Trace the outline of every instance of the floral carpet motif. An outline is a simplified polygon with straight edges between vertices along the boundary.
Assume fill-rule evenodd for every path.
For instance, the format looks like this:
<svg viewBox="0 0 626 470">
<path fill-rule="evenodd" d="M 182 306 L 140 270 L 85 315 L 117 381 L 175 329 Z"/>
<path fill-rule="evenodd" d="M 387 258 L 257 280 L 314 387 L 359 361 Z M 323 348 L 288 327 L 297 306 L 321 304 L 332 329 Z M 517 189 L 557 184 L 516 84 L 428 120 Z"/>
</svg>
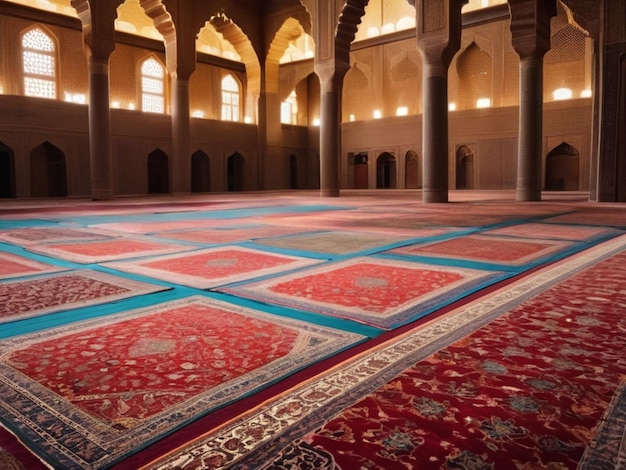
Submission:
<svg viewBox="0 0 626 470">
<path fill-rule="evenodd" d="M 361 336 L 271 315 L 198 296 L 166 303 L 0 342 L 0 418 L 8 427 L 21 435 L 50 463 L 63 468 L 100 469 L 109 465 L 126 454 L 172 431 L 214 408 L 235 400 L 273 381 L 361 340 Z M 37 408 L 37 422 L 29 419 Z"/>
<path fill-rule="evenodd" d="M 159 233 L 155 235 L 162 238 L 200 243 L 211 244 L 232 243 L 261 238 L 282 236 L 304 231 L 302 229 L 296 228 L 265 226 L 239 227 L 235 227 L 195 230 L 187 230 L 172 232 Z"/>
<path fill-rule="evenodd" d="M 597 468 L 617 468 L 626 414 L 626 395 L 621 384 L 626 374 L 622 341 L 615 341 L 615 331 L 626 332 L 623 310 L 626 304 L 625 237 L 621 237 L 547 268 L 410 331 L 292 390 L 246 415 L 187 444 L 144 468 L 194 470 L 217 468 L 290 468 L 323 470 L 361 468 L 477 469 L 540 468 L 574 469 L 596 457 Z M 587 447 L 592 451 L 583 456 Z"/>
<path fill-rule="evenodd" d="M 0 240 L 22 246 L 26 246 L 35 244 L 71 241 L 77 241 L 105 239 L 110 237 L 99 231 L 80 228 L 54 228 L 46 227 L 44 228 L 23 228 L 0 231 Z"/>
<path fill-rule="evenodd" d="M 486 235 L 503 235 L 528 238 L 553 239 L 563 240 L 588 241 L 603 237 L 613 236 L 621 233 L 619 231 L 604 227 L 600 227 L 544 223 L 523 223 L 495 229 L 483 232 Z"/>
<path fill-rule="evenodd" d="M 195 247 L 154 242 L 140 239 L 126 238 L 116 238 L 111 240 L 96 241 L 81 243 L 68 243 L 48 244 L 32 246 L 27 249 L 32 252 L 84 264 L 102 262 L 123 259 L 159 255 L 169 253 L 193 250 Z"/>
<path fill-rule="evenodd" d="M 501 278 L 501 273 L 462 268 L 438 266 L 394 260 L 370 258 L 356 258 L 344 262 L 331 264 L 273 278 L 219 289 L 224 292 L 261 301 L 366 323 L 381 328 L 393 328 L 424 315 L 460 297 Z"/>
<path fill-rule="evenodd" d="M 427 244 L 422 244 L 399 248 L 391 251 L 393 253 L 443 258 L 452 258 L 473 261 L 518 266 L 536 262 L 563 251 L 573 246 L 573 244 L 565 241 L 529 239 L 475 235 L 469 235 L 444 241 Z"/>
<path fill-rule="evenodd" d="M 0 283 L 0 324 L 30 317 L 38 316 L 55 312 L 115 301 L 133 296 L 146 294 L 164 290 L 164 288 L 95 271 L 83 270 L 56 274 L 24 280 L 13 280 Z"/>
<path fill-rule="evenodd" d="M 22 276 L 50 273 L 65 270 L 63 268 L 40 262 L 22 256 L 0 252 L 0 279 L 4 279 Z"/>
<path fill-rule="evenodd" d="M 322 253 L 339 254 L 346 254 L 369 250 L 372 250 L 402 242 L 405 238 L 376 234 L 345 232 L 324 232 L 322 233 L 316 233 L 281 237 L 262 240 L 257 240 L 255 243 L 259 245 L 303 251 Z"/>
<path fill-rule="evenodd" d="M 204 289 L 251 278 L 273 274 L 286 270 L 299 268 L 320 262 L 315 260 L 280 254 L 267 253 L 242 247 L 233 246 L 201 250 L 185 254 L 178 254 L 135 261 L 107 263 L 106 266 L 126 272 L 143 275 L 196 288 Z"/>
</svg>

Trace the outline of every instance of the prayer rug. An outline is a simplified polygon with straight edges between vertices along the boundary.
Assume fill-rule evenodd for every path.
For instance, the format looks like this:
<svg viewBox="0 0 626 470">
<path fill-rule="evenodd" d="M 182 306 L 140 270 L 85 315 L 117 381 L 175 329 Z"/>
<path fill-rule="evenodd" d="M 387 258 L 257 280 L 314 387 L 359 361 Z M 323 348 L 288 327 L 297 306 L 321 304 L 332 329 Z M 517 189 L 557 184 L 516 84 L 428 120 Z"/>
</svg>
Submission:
<svg viewBox="0 0 626 470">
<path fill-rule="evenodd" d="M 258 225 L 260 226 L 242 227 L 238 226 L 215 229 L 193 230 L 188 230 L 172 232 L 158 233 L 154 235 L 163 238 L 207 244 L 214 244 L 233 243 L 261 238 L 281 236 L 303 232 L 303 228 L 296 228 L 265 226 Z"/>
<path fill-rule="evenodd" d="M 101 469 L 214 409 L 241 398 L 281 378 L 362 340 L 362 336 L 272 315 L 200 296 L 188 298 L 77 323 L 0 342 L 0 419 L 53 468 Z"/>
<path fill-rule="evenodd" d="M 44 227 L 40 228 L 23 228 L 0 231 L 0 240 L 21 246 L 25 246 L 42 243 L 47 243 L 73 241 L 78 241 L 106 239 L 111 237 L 99 231 L 95 230 L 72 228 L 57 228 Z"/>
<path fill-rule="evenodd" d="M 13 280 L 0 283 L 0 324 L 55 312 L 111 302 L 129 297 L 161 291 L 166 288 L 131 280 L 96 271 L 82 270 L 63 273 L 53 274 L 25 280 Z"/>
<path fill-rule="evenodd" d="M 595 240 L 600 238 L 614 236 L 624 232 L 604 227 L 557 224 L 555 223 L 526 223 L 513 225 L 482 232 L 485 235 L 501 235 L 530 238 L 553 239 L 579 241 L 588 241 Z"/>
<path fill-rule="evenodd" d="M 201 289 L 205 289 L 257 277 L 270 275 L 311 265 L 320 261 L 283 254 L 270 253 L 236 246 L 225 246 L 195 251 L 191 253 L 177 254 L 132 261 L 107 263 L 106 266 L 123 271 L 150 277 Z"/>
<path fill-rule="evenodd" d="M 60 267 L 37 261 L 17 255 L 8 253 L 0 252 L 0 279 L 4 279 L 25 276 L 63 271 L 65 268 Z"/>
<path fill-rule="evenodd" d="M 599 208 L 596 210 L 583 210 L 561 215 L 548 219 L 547 222 L 556 223 L 568 223 L 586 225 L 593 225 L 619 227 L 626 228 L 626 211 L 613 209 L 605 210 Z"/>
<path fill-rule="evenodd" d="M 387 235 L 350 232 L 324 232 L 267 239 L 255 241 L 255 244 L 260 245 L 309 252 L 337 254 L 347 254 L 365 251 L 379 250 L 389 246 L 403 242 L 407 238 L 385 236 Z"/>
<path fill-rule="evenodd" d="M 232 225 L 232 221 L 226 221 L 222 219 L 192 219 L 190 220 L 156 221 L 134 222 L 130 221 L 124 222 L 116 222 L 90 225 L 91 227 L 116 232 L 140 234 L 148 234 L 160 232 L 208 227 L 216 227 L 227 225 Z"/>
<path fill-rule="evenodd" d="M 469 235 L 435 243 L 414 245 L 395 249 L 388 252 L 397 254 L 443 258 L 450 258 L 476 262 L 491 263 L 513 266 L 520 266 L 544 260 L 549 257 L 565 251 L 573 247 L 573 243 L 565 241 L 530 239 L 475 235 Z"/>
<path fill-rule="evenodd" d="M 174 253 L 196 249 L 198 247 L 186 245 L 177 245 L 170 243 L 162 243 L 133 238 L 121 237 L 116 239 L 78 243 L 63 243 L 38 245 L 29 247 L 28 250 L 32 252 L 84 264 L 104 262 L 108 261 Z"/>
<path fill-rule="evenodd" d="M 224 287 L 217 290 L 247 298 L 360 322 L 380 328 L 391 329 L 421 317 L 443 306 L 502 278 L 503 273 L 456 267 L 438 266 L 399 260 L 360 257 L 337 263 L 333 263 L 265 280 Z"/>
<path fill-rule="evenodd" d="M 626 271 L 626 237 L 621 237 L 557 263 L 410 331 L 299 386 L 216 429 L 210 431 L 143 468 L 194 470 L 213 468 L 303 468 L 321 470 L 363 468 L 412 468 L 427 469 L 468 468 L 576 468 L 589 442 L 603 432 L 601 420 L 605 411 L 624 398 L 619 386 L 626 373 L 623 343 L 615 340 L 615 332 L 626 332 L 624 315 Z M 618 423 L 614 441 L 601 440 L 612 460 L 594 468 L 615 468 L 624 427 Z"/>
</svg>

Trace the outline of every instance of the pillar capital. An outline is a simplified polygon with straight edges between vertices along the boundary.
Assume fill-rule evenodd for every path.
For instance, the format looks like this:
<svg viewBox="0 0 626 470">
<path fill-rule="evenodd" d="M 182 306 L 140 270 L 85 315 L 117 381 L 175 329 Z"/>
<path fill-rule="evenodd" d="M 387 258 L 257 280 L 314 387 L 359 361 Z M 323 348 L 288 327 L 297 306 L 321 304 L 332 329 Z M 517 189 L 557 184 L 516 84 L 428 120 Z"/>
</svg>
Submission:
<svg viewBox="0 0 626 470">
<path fill-rule="evenodd" d="M 557 14 L 557 9 L 556 0 L 508 0 L 511 19 L 510 22 L 510 28 L 512 35 L 512 43 L 513 47 L 522 60 L 536 58 L 542 58 L 550 48 L 550 19 Z"/>
<path fill-rule="evenodd" d="M 426 66 L 431 68 L 436 75 L 442 74 L 436 72 L 440 69 L 446 71 L 456 53 L 460 49 L 462 22 L 461 9 L 469 0 L 452 0 L 448 1 L 434 0 L 416 0 L 417 32 L 418 49 Z"/>
</svg>

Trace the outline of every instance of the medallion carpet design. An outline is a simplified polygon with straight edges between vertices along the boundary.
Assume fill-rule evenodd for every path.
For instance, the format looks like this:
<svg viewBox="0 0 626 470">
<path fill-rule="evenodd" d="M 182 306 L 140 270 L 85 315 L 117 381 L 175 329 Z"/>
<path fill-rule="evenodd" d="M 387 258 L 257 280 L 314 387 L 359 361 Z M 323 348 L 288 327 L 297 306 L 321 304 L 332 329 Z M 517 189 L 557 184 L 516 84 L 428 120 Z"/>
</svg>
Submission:
<svg viewBox="0 0 626 470">
<path fill-rule="evenodd" d="M 501 278 L 502 273 L 454 267 L 437 266 L 398 260 L 367 258 L 356 258 L 339 263 L 328 264 L 318 267 L 269 279 L 218 289 L 221 291 L 266 302 L 352 320 L 388 329 L 416 319 L 469 293 Z"/>
<path fill-rule="evenodd" d="M 203 436 L 145 468 L 193 470 L 216 468 L 292 468 L 321 470 L 363 468 L 389 469 L 396 468 L 442 469 L 577 468 L 588 445 L 591 451 L 582 463 L 594 461 L 599 469 L 617 468 L 624 425 L 624 394 L 621 384 L 626 374 L 623 341 L 615 341 L 615 332 L 626 333 L 626 320 L 623 314 L 626 303 L 625 236 L 543 270 L 391 340 L 308 383 L 302 385 L 230 423 Z M 600 420 L 614 415 L 616 420 L 608 421 L 614 432 L 611 440 Z"/>
<path fill-rule="evenodd" d="M 65 270 L 63 268 L 30 259 L 22 256 L 0 252 L 0 279 L 5 279 L 9 278 L 39 274 L 50 273 Z"/>
<path fill-rule="evenodd" d="M 39 245 L 29 247 L 29 251 L 84 264 L 155 255 L 192 250 L 196 247 L 181 245 L 174 245 L 170 243 L 161 243 L 138 239 L 126 238 L 117 238 L 111 240 L 87 242 L 83 243 L 64 243 Z"/>
<path fill-rule="evenodd" d="M 0 324 L 26 318 L 93 305 L 111 302 L 129 297 L 156 292 L 165 289 L 161 287 L 131 280 L 96 271 L 82 270 L 72 272 L 60 273 L 24 280 L 13 280 L 0 283 Z"/>
<path fill-rule="evenodd" d="M 411 255 L 418 255 L 430 257 L 460 259 L 470 261 L 493 263 L 514 266 L 524 265 L 542 260 L 572 247 L 572 243 L 563 241 L 528 239 L 475 235 L 469 235 L 445 241 L 421 245 L 416 245 L 394 249 L 392 253 Z"/>
<path fill-rule="evenodd" d="M 233 243 L 267 237 L 278 237 L 304 231 L 301 229 L 295 228 L 264 226 L 254 226 L 252 227 L 236 227 L 215 229 L 193 230 L 159 233 L 155 235 L 163 238 L 209 244 Z"/>
<path fill-rule="evenodd" d="M 317 233 L 291 236 L 261 240 L 257 240 L 255 244 L 266 246 L 321 253 L 340 254 L 347 254 L 370 250 L 375 250 L 379 248 L 399 243 L 405 240 L 405 238 L 393 237 L 387 235 L 347 232 L 325 232 L 323 233 Z"/>
<path fill-rule="evenodd" d="M 107 235 L 95 230 L 72 228 L 24 228 L 0 231 L 0 240 L 24 246 L 42 243 L 47 243 L 73 241 L 95 240 L 109 238 Z"/>
<path fill-rule="evenodd" d="M 503 235 L 519 237 L 532 238 L 566 240 L 585 241 L 589 241 L 604 237 L 616 235 L 621 232 L 609 228 L 588 226 L 555 224 L 549 223 L 525 223 L 495 229 L 484 232 L 482 234 L 497 235 Z"/>
<path fill-rule="evenodd" d="M 107 263 L 106 266 L 123 271 L 147 276 L 175 283 L 203 289 L 252 278 L 277 273 L 285 270 L 301 268 L 319 262 L 315 260 L 280 254 L 267 253 L 242 247 L 234 246 L 230 247 L 220 247 L 196 251 L 192 253 L 171 255 L 143 260 L 135 261 Z"/>
<path fill-rule="evenodd" d="M 360 340 L 361 336 L 271 315 L 198 296 L 140 309 L 0 342 L 0 416 L 9 428 L 23 437 L 50 462 L 61 468 L 93 469 L 106 467 L 128 453 L 172 431 L 216 407 L 221 406 Z M 37 421 L 29 419 L 36 408 Z"/>
</svg>

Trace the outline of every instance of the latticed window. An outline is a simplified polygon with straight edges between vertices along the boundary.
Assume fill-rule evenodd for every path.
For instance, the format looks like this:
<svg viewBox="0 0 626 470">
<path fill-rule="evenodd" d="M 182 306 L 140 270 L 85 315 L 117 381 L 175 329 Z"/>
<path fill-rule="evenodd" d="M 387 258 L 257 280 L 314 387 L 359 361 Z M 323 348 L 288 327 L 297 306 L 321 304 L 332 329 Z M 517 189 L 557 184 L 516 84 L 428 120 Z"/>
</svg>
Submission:
<svg viewBox="0 0 626 470">
<path fill-rule="evenodd" d="M 235 78 L 229 74 L 222 79 L 222 120 L 229 121 L 240 121 L 240 92 L 239 85 Z"/>
<path fill-rule="evenodd" d="M 281 124 L 288 124 L 297 125 L 297 96 L 294 89 L 290 94 L 281 104 Z"/>
<path fill-rule="evenodd" d="M 57 97 L 56 75 L 56 54 L 54 41 L 41 29 L 37 28 L 25 33 L 22 37 L 22 52 L 24 83 L 24 95 L 29 96 L 40 97 L 54 99 Z"/>
<path fill-rule="evenodd" d="M 163 66 L 154 58 L 149 58 L 142 63 L 141 70 L 142 106 L 143 112 L 164 113 L 165 111 L 164 82 L 165 73 Z"/>
</svg>

